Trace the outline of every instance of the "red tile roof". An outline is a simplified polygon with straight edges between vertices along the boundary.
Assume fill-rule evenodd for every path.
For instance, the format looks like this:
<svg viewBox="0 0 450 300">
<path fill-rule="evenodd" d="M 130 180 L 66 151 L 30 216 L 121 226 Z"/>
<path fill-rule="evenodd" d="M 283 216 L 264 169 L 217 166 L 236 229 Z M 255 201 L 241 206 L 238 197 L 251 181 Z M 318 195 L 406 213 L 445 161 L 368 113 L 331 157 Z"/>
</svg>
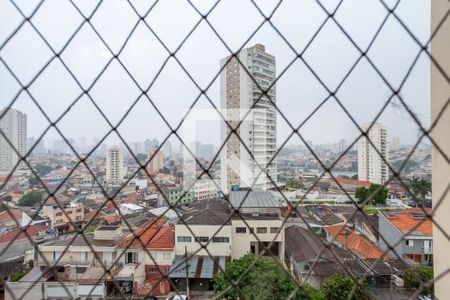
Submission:
<svg viewBox="0 0 450 300">
<path fill-rule="evenodd" d="M 147 249 L 154 250 L 173 250 L 175 243 L 175 230 L 173 225 L 165 225 L 168 219 L 164 218 L 160 218 L 156 221 L 151 219 L 136 229 L 135 234 L 139 236 L 139 240 L 135 238 L 134 234 L 130 235 L 121 242 L 118 246 L 118 248 L 142 249 L 142 243 Z"/>
<path fill-rule="evenodd" d="M 431 219 L 427 217 L 423 218 L 413 218 L 411 213 L 423 213 L 423 210 L 419 208 L 411 208 L 409 209 L 398 209 L 389 211 L 394 217 L 390 218 L 386 217 L 389 222 L 401 232 L 405 234 L 412 230 L 413 231 L 419 232 L 426 236 L 432 236 L 432 223 Z M 426 213 L 431 214 L 431 209 L 425 207 L 424 209 Z"/>
<path fill-rule="evenodd" d="M 336 178 L 336 181 L 340 183 L 341 184 L 347 184 L 360 186 L 369 187 L 371 186 L 371 182 L 369 181 L 365 181 L 356 179 L 346 178 Z"/>
<path fill-rule="evenodd" d="M 0 237 L 0 244 L 5 243 L 9 243 L 27 239 L 29 235 L 31 237 L 37 236 L 38 232 L 43 231 L 47 232 L 46 231 L 50 230 L 50 227 L 45 225 L 31 225 L 33 226 L 29 226 L 26 230 L 27 235 L 23 232 L 21 228 L 15 228 L 11 231 L 1 236 Z"/>
<path fill-rule="evenodd" d="M 8 213 L 8 211 L 6 211 L 0 212 L 0 222 L 7 222 L 17 220 L 19 223 L 22 218 L 22 211 L 19 209 L 10 208 Z M 12 214 L 15 218 L 14 218 L 10 215 Z"/>
<path fill-rule="evenodd" d="M 383 256 L 383 251 L 376 246 L 370 241 L 361 235 L 350 229 L 344 228 L 340 225 L 335 226 L 327 227 L 324 229 L 335 238 L 335 240 L 345 247 L 349 249 L 357 252 L 366 258 L 370 258 L 374 259 L 383 258 L 387 259 L 389 257 L 386 255 Z M 348 230 L 346 235 L 346 229 Z"/>
</svg>

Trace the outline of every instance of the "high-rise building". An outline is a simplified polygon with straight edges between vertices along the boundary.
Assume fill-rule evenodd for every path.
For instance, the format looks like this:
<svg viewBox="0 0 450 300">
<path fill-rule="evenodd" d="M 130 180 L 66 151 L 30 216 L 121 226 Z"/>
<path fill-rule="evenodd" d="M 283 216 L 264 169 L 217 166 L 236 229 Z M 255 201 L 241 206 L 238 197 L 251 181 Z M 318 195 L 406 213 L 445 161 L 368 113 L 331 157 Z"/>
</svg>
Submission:
<svg viewBox="0 0 450 300">
<path fill-rule="evenodd" d="M 147 159 L 147 161 L 150 160 L 148 164 L 147 168 L 149 172 L 157 172 L 164 167 L 164 154 L 161 150 L 157 151 L 158 150 L 153 150 L 149 152 Z"/>
<path fill-rule="evenodd" d="M 170 140 L 166 140 L 163 146 L 162 145 L 162 149 L 164 153 L 167 157 L 171 157 L 173 156 L 172 149 L 172 144 Z"/>
<path fill-rule="evenodd" d="M 341 153 L 342 153 L 347 150 L 347 141 L 345 139 L 341 139 L 338 143 L 338 152 Z"/>
<path fill-rule="evenodd" d="M 19 159 L 19 155 L 24 156 L 27 151 L 27 118 L 26 114 L 12 108 L 7 109 L 5 108 L 0 111 L 0 114 L 4 116 L 0 120 L 0 129 L 6 137 L 6 139 L 0 134 L 0 173 L 3 175 L 8 175 L 16 165 Z"/>
<path fill-rule="evenodd" d="M 400 150 L 400 141 L 399 137 L 393 137 L 390 142 L 389 149 L 391 151 L 396 151 Z"/>
<path fill-rule="evenodd" d="M 266 189 L 273 188 L 270 178 L 277 183 L 277 166 L 274 160 L 269 163 L 276 151 L 276 109 L 271 101 L 276 102 L 276 89 L 274 83 L 276 76 L 276 64 L 275 57 L 265 51 L 265 45 L 257 44 L 252 47 L 244 49 L 238 54 L 240 64 L 235 57 L 228 57 L 221 60 L 221 66 L 225 67 L 221 74 L 221 108 L 226 110 L 224 114 L 232 128 L 237 128 L 237 135 L 232 134 L 228 137 L 230 129 L 224 121 L 221 125 L 221 132 L 222 140 L 228 139 L 221 153 L 221 185 L 224 192 L 228 192 L 239 187 L 250 187 L 254 189 Z M 238 129 L 236 125 L 242 120 L 243 121 Z M 240 138 L 246 146 L 241 143 Z"/>
<path fill-rule="evenodd" d="M 369 181 L 376 184 L 384 184 L 388 179 L 388 168 L 386 162 L 388 158 L 387 153 L 387 129 L 380 123 L 375 123 L 367 134 L 368 134 L 368 138 L 362 136 L 358 142 L 358 176 L 359 180 Z M 367 125 L 362 128 L 366 131 L 369 126 Z M 369 142 L 369 138 L 372 143 Z"/>
<path fill-rule="evenodd" d="M 113 185 L 118 184 L 122 181 L 125 175 L 124 162 L 123 152 L 119 147 L 115 145 L 108 149 L 106 153 L 106 180 L 108 183 Z"/>
</svg>

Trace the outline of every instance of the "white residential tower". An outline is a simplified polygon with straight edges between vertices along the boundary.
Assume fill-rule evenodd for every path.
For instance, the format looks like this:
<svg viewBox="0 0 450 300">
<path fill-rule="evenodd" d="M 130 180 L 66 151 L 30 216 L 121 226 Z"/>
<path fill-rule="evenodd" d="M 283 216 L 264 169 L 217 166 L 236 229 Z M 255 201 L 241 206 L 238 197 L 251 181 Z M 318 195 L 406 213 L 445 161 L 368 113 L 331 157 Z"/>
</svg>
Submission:
<svg viewBox="0 0 450 300">
<path fill-rule="evenodd" d="M 275 160 L 270 161 L 276 152 L 276 109 L 269 99 L 276 103 L 276 89 L 274 83 L 276 76 L 276 61 L 273 55 L 266 53 L 264 45 L 257 44 L 252 47 L 244 49 L 238 54 L 240 64 L 235 57 L 228 57 L 221 60 L 221 67 L 225 66 L 221 74 L 221 106 L 224 115 L 232 127 L 237 129 L 237 135 L 233 134 L 229 137 L 224 148 L 221 153 L 221 189 L 226 193 L 237 187 L 250 187 L 256 190 L 275 188 L 265 171 L 276 184 L 277 180 L 277 168 Z M 224 121 L 221 125 L 221 135 L 223 142 L 231 131 Z M 238 129 L 237 126 L 240 120 L 244 120 Z M 261 166 L 264 170 L 261 174 Z"/>
<path fill-rule="evenodd" d="M 358 142 L 358 179 L 361 180 L 369 181 L 376 184 L 384 184 L 388 179 L 388 167 L 385 161 L 388 161 L 387 136 L 387 129 L 380 123 L 375 123 L 367 134 L 372 144 L 369 141 L 366 137 L 362 137 Z M 365 125 L 362 130 L 367 130 L 369 126 Z"/>
<path fill-rule="evenodd" d="M 6 137 L 6 140 L 3 135 L 0 135 L 0 173 L 3 175 L 7 175 L 13 170 L 19 159 L 19 155 L 24 156 L 27 151 L 27 118 L 26 114 L 12 108 L 7 109 L 5 108 L 0 111 L 0 116 L 4 115 L 0 120 L 0 129 Z M 12 145 L 16 150 L 16 151 L 10 146 Z"/>
</svg>

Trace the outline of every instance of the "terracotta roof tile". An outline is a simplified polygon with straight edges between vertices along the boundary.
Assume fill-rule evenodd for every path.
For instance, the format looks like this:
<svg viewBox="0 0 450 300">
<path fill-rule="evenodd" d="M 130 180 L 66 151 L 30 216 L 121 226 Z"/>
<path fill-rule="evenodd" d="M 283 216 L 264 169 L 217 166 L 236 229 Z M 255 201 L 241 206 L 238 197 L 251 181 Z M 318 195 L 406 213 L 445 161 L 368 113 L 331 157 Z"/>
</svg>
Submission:
<svg viewBox="0 0 450 300">
<path fill-rule="evenodd" d="M 407 233 L 411 230 L 418 232 L 426 236 L 432 236 L 432 223 L 431 218 L 426 217 L 424 218 L 414 218 L 410 213 L 423 213 L 423 210 L 420 208 L 413 208 L 409 209 L 402 209 L 392 210 L 388 211 L 395 217 L 390 218 L 386 217 L 389 222 L 400 231 L 403 233 Z M 431 209 L 427 208 L 423 208 L 427 214 L 431 214 Z"/>
<path fill-rule="evenodd" d="M 383 251 L 370 241 L 361 235 L 350 229 L 347 229 L 347 235 L 346 232 L 346 228 L 341 230 L 342 226 L 338 225 L 336 226 L 326 227 L 325 230 L 335 238 L 335 240 L 345 247 L 349 249 L 357 252 L 361 255 L 366 258 L 388 258 L 387 254 L 383 256 Z"/>
<path fill-rule="evenodd" d="M 156 221 L 151 219 L 136 229 L 135 234 L 139 236 L 139 240 L 135 238 L 134 234 L 130 235 L 121 242 L 118 246 L 118 248 L 142 249 L 142 245 L 145 245 L 147 249 L 156 250 L 172 250 L 175 245 L 175 230 L 173 225 L 166 225 L 167 219 L 165 218 L 160 218 Z"/>
</svg>

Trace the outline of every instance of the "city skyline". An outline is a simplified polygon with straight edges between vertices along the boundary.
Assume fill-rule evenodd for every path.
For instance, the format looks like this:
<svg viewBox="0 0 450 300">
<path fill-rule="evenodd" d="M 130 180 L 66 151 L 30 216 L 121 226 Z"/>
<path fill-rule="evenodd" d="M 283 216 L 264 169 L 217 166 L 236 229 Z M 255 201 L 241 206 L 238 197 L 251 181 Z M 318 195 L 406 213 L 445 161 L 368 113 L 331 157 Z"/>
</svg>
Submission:
<svg viewBox="0 0 450 300">
<path fill-rule="evenodd" d="M 285 71 L 295 54 L 267 23 L 245 46 L 261 43 L 278 58 L 277 106 L 290 121 L 294 127 L 304 121 L 328 94 L 315 76 L 302 61 L 298 60 Z M 305 60 L 325 84 L 333 90 L 357 58 L 357 50 L 343 35 L 332 21 L 328 21 L 304 55 Z M 335 95 L 360 125 L 371 121 L 383 103 L 390 97 L 391 91 L 363 57 Z M 174 59 L 170 59 L 147 94 L 171 125 L 175 126 L 200 92 Z M 392 85 L 397 86 L 419 49 L 393 18 L 389 19 L 367 56 L 376 63 Z M 229 54 L 206 25 L 202 22 L 176 55 L 202 89 L 220 71 L 219 60 Z M 89 93 L 114 126 L 139 94 L 139 89 L 118 62 L 113 61 Z M 82 91 L 59 62 L 55 59 L 30 87 L 29 91 L 54 121 Z M 119 57 L 141 86 L 149 84 L 168 53 L 143 25 L 139 25 Z M 272 20 L 290 40 L 298 52 L 305 45 L 326 15 L 316 3 L 302 3 L 302 9 L 297 8 L 299 4 L 289 2 L 281 4 Z M 75 38 L 77 47 L 70 45 L 62 57 L 85 88 L 112 56 L 86 26 Z M 356 140 L 358 131 L 334 99 L 330 98 L 301 129 L 300 133 L 315 144 L 325 143 L 333 139 Z M 25 82 L 31 78 L 30 72 L 38 69 L 50 52 L 27 26 L 1 53 L 7 63 L 20 72 L 17 77 Z M 87 96 L 83 96 L 58 125 L 65 136 L 73 138 L 101 138 L 110 129 Z M 158 128 L 150 135 L 162 141 L 171 131 L 145 98 L 141 98 L 118 130 L 128 142 L 145 139 L 148 134 L 141 128 Z M 425 127 L 429 126 L 429 62 L 421 55 L 400 93 Z M 384 8 L 375 2 L 367 3 L 363 11 L 371 14 L 354 19 L 350 9 L 363 4 L 344 4 L 335 15 L 361 48 L 367 46 L 370 36 L 362 33 L 373 32 L 384 16 Z M 245 37 L 261 18 L 249 4 L 240 3 L 233 12 L 237 13 L 235 25 L 229 26 L 221 14 L 212 14 L 214 24 L 234 52 L 244 45 Z M 392 130 L 392 135 L 401 137 L 405 144 L 411 143 L 417 138 L 418 128 L 396 98 L 379 120 Z M 136 18 L 130 9 L 113 4 L 102 4 L 101 13 L 92 20 L 116 52 L 125 34 L 124 29 L 114 38 L 114 27 L 105 27 L 102 20 L 111 14 L 119 13 L 119 24 L 130 24 Z M 50 23 L 55 7 L 47 5 L 33 19 L 52 45 L 62 45 L 62 34 L 67 34 L 78 20 L 73 11 L 63 3 L 58 5 L 66 8 L 59 16 L 69 18 L 64 32 L 54 33 Z M 429 7 L 425 1 L 406 5 L 400 4 L 397 10 L 420 39 L 424 40 L 429 33 Z M 165 26 L 175 14 L 167 18 L 168 4 L 158 4 L 152 13 L 150 22 L 172 50 L 186 29 L 180 24 L 175 27 Z M 38 137 L 48 123 L 26 94 L 22 92 L 13 106 L 29 114 L 30 136 Z M 1 107 L 7 106 L 13 98 L 19 87 L 4 66 L 0 66 Z M 221 144 L 218 135 L 220 122 L 203 127 L 198 139 L 204 143 Z M 282 143 L 292 130 L 278 113 L 278 144 Z M 205 94 L 219 107 L 219 80 L 217 77 Z M 28 40 L 38 59 L 27 61 L 23 59 L 27 49 L 20 49 L 20 40 Z M 201 96 L 195 108 L 212 108 L 205 96 Z M 176 14 L 196 15 L 184 2 Z M 220 4 L 217 10 L 223 13 L 233 9 L 229 4 Z M 254 21 L 243 32 L 239 24 L 250 19 Z M 59 138 L 52 129 L 43 139 Z M 288 26 L 294 20 L 302 22 L 297 29 Z M 268 12 L 273 7 L 265 2 L 263 11 Z M 294 137 L 288 144 L 296 143 Z M 324 7 L 332 10 L 328 3 Z M 82 6 L 87 12 L 91 8 Z M 180 22 L 188 21 L 186 16 Z M 86 122 L 77 122 L 84 118 Z M 301 19 L 294 12 L 301 14 Z"/>
</svg>

